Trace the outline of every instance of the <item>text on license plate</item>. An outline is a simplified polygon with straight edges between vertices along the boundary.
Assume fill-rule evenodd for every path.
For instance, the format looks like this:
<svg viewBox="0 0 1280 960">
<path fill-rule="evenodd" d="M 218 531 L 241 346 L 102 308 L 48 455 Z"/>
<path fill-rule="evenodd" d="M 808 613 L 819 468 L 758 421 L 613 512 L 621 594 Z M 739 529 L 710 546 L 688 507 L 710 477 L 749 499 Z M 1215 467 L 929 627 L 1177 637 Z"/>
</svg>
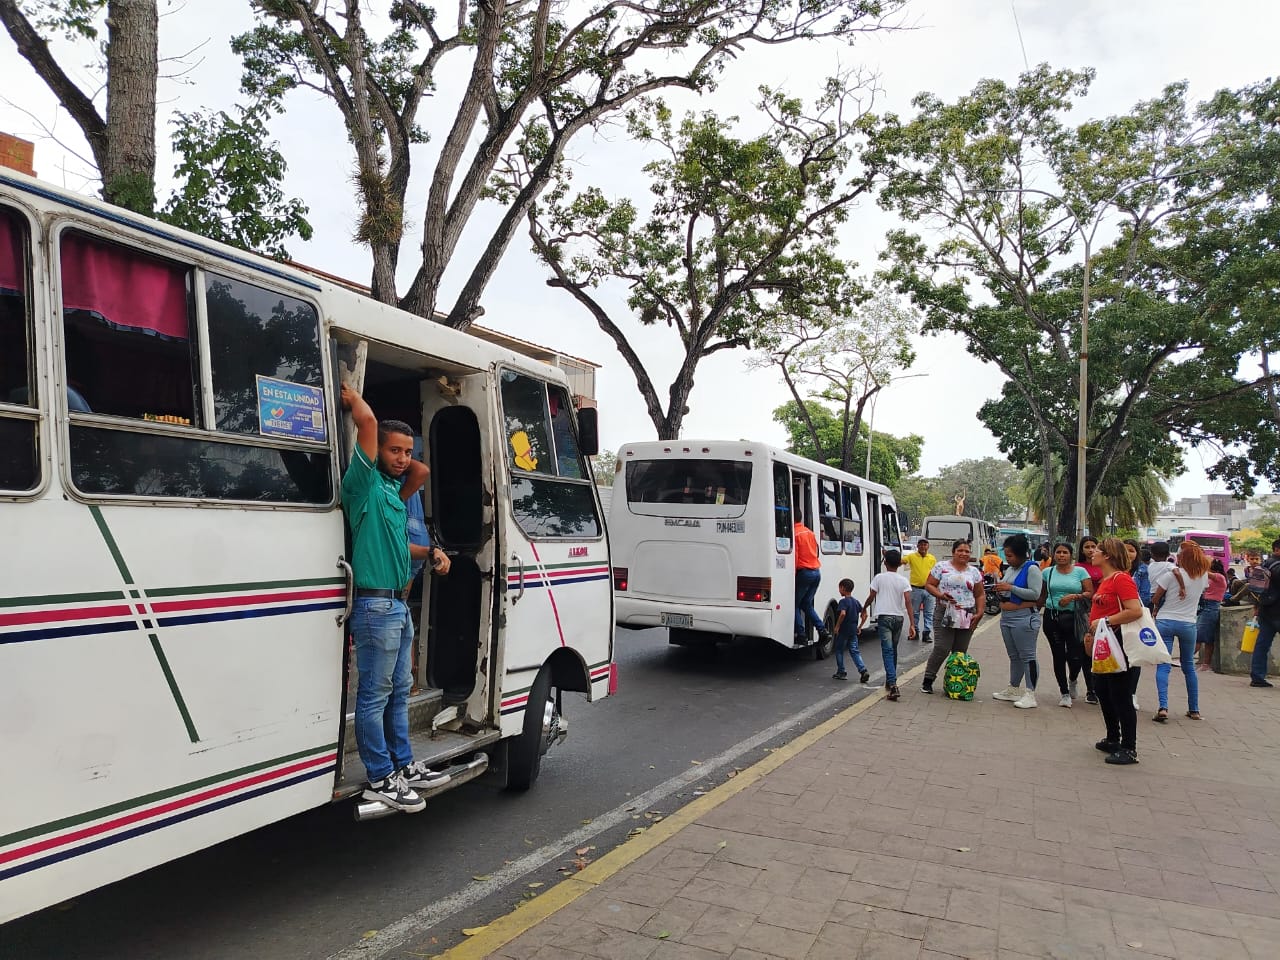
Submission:
<svg viewBox="0 0 1280 960">
<path fill-rule="evenodd" d="M 692 628 L 693 624 L 693 619 L 692 615 L 680 614 L 664 612 L 660 614 L 661 624 L 668 627 L 688 628 Z"/>
</svg>

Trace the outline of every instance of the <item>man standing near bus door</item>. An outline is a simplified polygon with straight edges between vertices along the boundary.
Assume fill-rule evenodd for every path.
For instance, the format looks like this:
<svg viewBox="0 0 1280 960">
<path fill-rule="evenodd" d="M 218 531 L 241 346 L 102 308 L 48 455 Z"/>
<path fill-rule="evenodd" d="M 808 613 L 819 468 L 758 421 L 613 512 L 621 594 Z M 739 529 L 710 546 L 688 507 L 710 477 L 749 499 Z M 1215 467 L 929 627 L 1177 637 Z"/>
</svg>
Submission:
<svg viewBox="0 0 1280 960">
<path fill-rule="evenodd" d="M 430 560 L 436 573 L 448 573 L 449 558 L 435 547 L 410 547 L 405 501 L 419 492 L 430 472 L 425 464 L 412 458 L 414 439 L 411 427 L 398 420 L 379 421 L 366 401 L 344 382 L 341 395 L 342 406 L 350 411 L 358 439 L 342 484 L 342 506 L 352 533 L 352 563 L 356 589 L 351 621 L 358 675 L 355 717 L 357 747 L 369 779 L 363 798 L 382 802 L 403 812 L 419 812 L 426 804 L 415 788 L 438 787 L 448 782 L 449 777 L 413 760 L 408 731 L 408 697 L 412 681 L 413 623 L 402 594 L 411 578 L 412 553 Z"/>
<path fill-rule="evenodd" d="M 795 644 L 800 645 L 807 641 L 806 616 L 819 633 L 820 641 L 824 643 L 830 640 L 831 636 L 814 608 L 814 602 L 821 578 L 819 554 L 816 536 L 802 521 L 797 520 L 794 525 L 795 539 Z"/>
<path fill-rule="evenodd" d="M 917 544 L 917 551 L 907 555 L 906 562 L 909 568 L 909 577 L 912 606 L 915 611 L 922 612 L 920 628 L 922 632 L 921 643 L 932 643 L 933 617 L 936 599 L 927 591 L 927 580 L 939 562 L 929 549 L 929 541 L 922 537 Z"/>
</svg>

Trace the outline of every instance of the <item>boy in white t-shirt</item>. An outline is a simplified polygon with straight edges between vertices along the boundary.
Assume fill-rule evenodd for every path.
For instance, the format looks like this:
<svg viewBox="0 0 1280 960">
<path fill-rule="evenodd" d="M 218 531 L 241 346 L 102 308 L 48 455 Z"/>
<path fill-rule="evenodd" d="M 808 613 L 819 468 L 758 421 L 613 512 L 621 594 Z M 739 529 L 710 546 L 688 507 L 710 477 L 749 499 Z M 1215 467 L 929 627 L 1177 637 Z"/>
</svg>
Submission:
<svg viewBox="0 0 1280 960">
<path fill-rule="evenodd" d="M 897 572 L 902 562 L 900 550 L 889 549 L 884 552 L 883 564 L 885 571 L 876 575 L 870 582 L 867 602 L 861 613 L 859 628 L 865 625 L 873 602 L 875 606 L 878 636 L 881 644 L 889 700 L 898 700 L 900 695 L 896 680 L 896 668 L 897 650 L 904 622 L 909 623 L 909 638 L 914 639 L 916 635 L 915 614 L 911 598 L 911 586 L 909 580 Z"/>
</svg>

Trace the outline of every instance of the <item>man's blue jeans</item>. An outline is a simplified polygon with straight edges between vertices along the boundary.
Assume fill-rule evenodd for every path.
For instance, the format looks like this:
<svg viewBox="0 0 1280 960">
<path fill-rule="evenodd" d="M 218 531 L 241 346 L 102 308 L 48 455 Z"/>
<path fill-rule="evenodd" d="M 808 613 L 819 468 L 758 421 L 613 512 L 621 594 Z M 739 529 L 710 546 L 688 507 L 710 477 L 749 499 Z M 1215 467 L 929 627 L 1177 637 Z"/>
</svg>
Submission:
<svg viewBox="0 0 1280 960">
<path fill-rule="evenodd" d="M 913 586 L 911 590 L 911 598 L 913 609 L 917 611 L 923 611 L 922 619 L 923 623 L 921 628 L 923 632 L 932 634 L 933 626 L 933 621 L 936 599 L 926 588 Z"/>
<path fill-rule="evenodd" d="M 879 615 L 877 619 L 877 633 L 881 646 L 887 687 L 896 685 L 896 663 L 898 646 L 905 620 L 900 616 Z"/>
<path fill-rule="evenodd" d="M 866 672 L 866 665 L 860 653 L 858 630 L 856 624 L 848 628 L 848 636 L 837 635 L 835 646 L 835 653 L 837 672 L 845 673 L 845 659 L 844 655 L 846 648 L 851 656 L 854 664 L 860 673 Z"/>
<path fill-rule="evenodd" d="M 798 637 L 805 633 L 805 619 L 807 615 L 816 629 L 821 631 L 823 627 L 822 619 L 814 608 L 814 602 L 821 578 L 820 569 L 797 569 L 795 574 L 796 592 L 795 632 Z"/>
<path fill-rule="evenodd" d="M 351 630 L 354 638 L 358 679 L 355 713 L 355 733 L 359 754 L 371 782 L 382 780 L 395 770 L 412 762 L 412 750 L 408 735 L 408 697 L 412 682 L 412 653 L 414 632 L 411 615 L 405 603 L 398 599 L 357 597 L 351 619 Z"/>
<path fill-rule="evenodd" d="M 1198 679 L 1195 667 L 1195 650 L 1197 634 L 1197 623 L 1167 619 L 1155 619 L 1156 627 L 1170 652 L 1173 653 L 1176 638 L 1181 669 L 1185 677 L 1189 712 L 1198 712 Z M 1156 683 L 1160 709 L 1168 709 L 1168 685 L 1172 667 L 1168 664 L 1158 664 L 1156 670 Z"/>
<path fill-rule="evenodd" d="M 1251 681 L 1266 681 L 1268 671 L 1269 655 L 1279 624 L 1259 615 L 1258 620 L 1259 631 L 1251 663 Z"/>
</svg>

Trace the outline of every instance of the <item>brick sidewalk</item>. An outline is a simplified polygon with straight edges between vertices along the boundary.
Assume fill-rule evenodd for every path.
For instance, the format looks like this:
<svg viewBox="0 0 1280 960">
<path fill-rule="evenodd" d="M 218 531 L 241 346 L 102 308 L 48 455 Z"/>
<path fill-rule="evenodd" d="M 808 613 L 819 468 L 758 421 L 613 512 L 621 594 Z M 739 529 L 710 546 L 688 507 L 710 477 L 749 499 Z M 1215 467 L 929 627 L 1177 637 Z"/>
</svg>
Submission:
<svg viewBox="0 0 1280 960">
<path fill-rule="evenodd" d="M 995 626 L 984 627 L 971 650 L 985 668 L 977 699 L 967 704 L 919 692 L 918 670 L 902 683 L 903 700 L 877 702 L 491 955 L 502 960 L 834 960 L 1086 958 L 1209 960 L 1273 960 L 1280 955 L 1280 768 L 1280 690 L 1250 690 L 1247 678 L 1200 673 L 1202 722 L 1187 720 L 1181 673 L 1171 676 L 1170 721 L 1162 726 L 1150 721 L 1156 705 L 1153 670 L 1143 671 L 1137 767 L 1109 767 L 1092 744 L 1105 733 L 1098 709 L 1080 702 L 1071 710 L 1059 708 L 1045 645 L 1041 644 L 1043 706 L 1027 712 L 989 698 L 1007 679 L 1007 661 Z"/>
</svg>

